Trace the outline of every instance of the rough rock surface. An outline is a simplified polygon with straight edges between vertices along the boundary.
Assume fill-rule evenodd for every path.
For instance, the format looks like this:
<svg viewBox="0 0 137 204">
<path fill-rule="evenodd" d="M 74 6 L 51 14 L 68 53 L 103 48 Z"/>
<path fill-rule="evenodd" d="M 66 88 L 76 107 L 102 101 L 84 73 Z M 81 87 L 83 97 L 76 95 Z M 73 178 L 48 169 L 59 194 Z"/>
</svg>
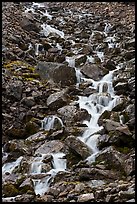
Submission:
<svg viewBox="0 0 137 204">
<path fill-rule="evenodd" d="M 2 2 L 2 166 L 2 202 L 135 202 L 135 2 L 36 2 Z M 90 134 L 90 120 L 97 114 L 101 112 L 102 108 L 106 108 L 97 121 L 102 129 L 91 136 L 91 143 L 95 145 L 94 139 L 97 135 L 97 148 L 88 148 L 89 137 L 82 141 L 78 137 L 85 132 Z M 114 92 L 122 101 L 113 107 L 111 111 L 107 109 L 107 101 L 111 98 L 107 91 L 112 92 L 111 85 L 113 85 Z M 93 109 L 92 113 L 80 107 L 79 98 L 83 96 L 84 100 L 90 99 L 84 105 Z M 112 72 L 118 68 L 113 74 L 112 84 L 106 82 L 106 73 Z M 96 102 L 100 100 L 97 113 L 94 109 Z M 89 162 L 88 156 L 95 156 L 95 160 Z M 92 85 L 99 81 L 95 90 Z M 93 96 L 95 99 L 94 104 L 90 103 Z"/>
</svg>

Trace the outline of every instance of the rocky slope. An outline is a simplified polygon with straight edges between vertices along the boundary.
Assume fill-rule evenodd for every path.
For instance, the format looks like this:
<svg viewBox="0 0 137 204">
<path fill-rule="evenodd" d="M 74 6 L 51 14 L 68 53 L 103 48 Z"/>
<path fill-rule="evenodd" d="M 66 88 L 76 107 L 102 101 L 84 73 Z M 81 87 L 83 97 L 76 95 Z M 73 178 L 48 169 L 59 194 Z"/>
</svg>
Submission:
<svg viewBox="0 0 137 204">
<path fill-rule="evenodd" d="M 3 156 L 2 161 L 3 165 L 2 174 L 3 172 L 2 185 L 3 202 L 58 202 L 85 202 L 89 201 L 96 202 L 135 202 L 135 8 L 134 3 L 127 4 L 115 2 L 46 2 L 42 3 L 20 2 L 2 2 L 2 119 L 2 144 Z M 85 109 L 80 108 L 79 97 L 89 97 L 97 92 L 91 85 L 94 81 L 99 81 L 107 74 L 111 71 L 115 70 L 119 65 L 120 69 L 114 71 L 113 82 L 114 93 L 120 98 L 120 103 L 116 104 L 112 110 L 105 110 L 100 116 L 97 123 L 104 128 L 98 131 L 97 146 L 99 151 L 94 162 L 89 162 L 85 159 L 93 153 L 86 143 L 80 140 L 79 136 L 83 134 L 87 127 L 84 121 L 89 121 L 94 116 Z M 59 169 L 55 155 L 61 152 L 61 157 L 66 161 L 66 166 L 62 165 L 62 170 Z M 37 193 L 36 182 L 42 182 L 43 194 Z M 50 176 L 50 180 L 46 183 L 45 177 L 49 175 L 48 172 L 55 173 L 54 178 Z M 104 84 L 102 89 L 103 94 L 107 94 L 108 84 Z M 35 164 L 41 163 L 36 167 L 41 169 L 35 174 Z M 106 100 L 103 97 L 101 104 L 103 107 Z M 53 168 L 57 172 L 52 172 Z"/>
</svg>

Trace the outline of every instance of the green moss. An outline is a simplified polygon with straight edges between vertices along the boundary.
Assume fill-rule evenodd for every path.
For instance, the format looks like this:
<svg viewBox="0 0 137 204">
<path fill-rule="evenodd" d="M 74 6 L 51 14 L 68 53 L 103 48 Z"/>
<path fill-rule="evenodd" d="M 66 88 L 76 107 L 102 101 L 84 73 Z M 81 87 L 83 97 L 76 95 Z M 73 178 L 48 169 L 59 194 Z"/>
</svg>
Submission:
<svg viewBox="0 0 137 204">
<path fill-rule="evenodd" d="M 16 187 L 12 184 L 6 184 L 5 186 L 4 184 L 3 191 L 4 196 L 9 197 L 16 196 L 18 193 L 18 191 Z"/>
<path fill-rule="evenodd" d="M 37 131 L 38 133 L 39 128 L 37 124 L 31 121 L 29 121 L 26 125 L 25 129 L 25 133 L 28 135 L 32 135 L 36 133 Z"/>
<path fill-rule="evenodd" d="M 28 80 L 28 78 L 32 80 L 37 79 L 39 79 L 40 75 L 39 77 L 39 74 L 35 73 L 23 73 L 22 76 L 23 78 L 27 78 Z"/>
<path fill-rule="evenodd" d="M 130 148 L 128 147 L 117 147 L 117 150 L 122 153 L 124 154 L 128 154 L 130 152 Z"/>
</svg>

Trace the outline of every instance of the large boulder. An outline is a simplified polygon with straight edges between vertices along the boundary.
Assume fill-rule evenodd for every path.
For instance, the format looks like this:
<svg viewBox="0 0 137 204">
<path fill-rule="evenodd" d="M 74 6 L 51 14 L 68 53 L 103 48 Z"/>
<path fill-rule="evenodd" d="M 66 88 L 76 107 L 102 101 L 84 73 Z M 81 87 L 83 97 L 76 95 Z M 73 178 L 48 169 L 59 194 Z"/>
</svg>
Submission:
<svg viewBox="0 0 137 204">
<path fill-rule="evenodd" d="M 40 75 L 41 79 L 46 80 L 52 79 L 55 83 L 57 83 L 62 86 L 62 87 L 71 85 L 76 84 L 77 81 L 75 69 L 72 67 L 70 67 L 65 64 L 61 63 L 45 62 L 39 62 L 36 68 L 36 73 L 37 71 Z"/>
</svg>

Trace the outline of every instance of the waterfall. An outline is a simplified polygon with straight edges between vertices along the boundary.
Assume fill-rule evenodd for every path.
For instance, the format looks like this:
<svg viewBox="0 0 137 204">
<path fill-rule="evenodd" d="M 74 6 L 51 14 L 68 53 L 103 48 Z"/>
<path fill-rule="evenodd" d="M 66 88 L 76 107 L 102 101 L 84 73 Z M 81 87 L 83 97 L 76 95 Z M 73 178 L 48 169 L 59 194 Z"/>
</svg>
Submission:
<svg viewBox="0 0 137 204">
<path fill-rule="evenodd" d="M 49 172 L 45 173 L 42 174 L 46 174 L 44 175 L 46 176 L 41 179 L 31 179 L 33 180 L 34 188 L 36 195 L 41 194 L 39 195 L 44 195 L 45 191 L 46 193 L 51 183 L 54 179 L 54 178 L 59 171 L 65 171 L 67 167 L 66 164 L 66 159 L 62 158 L 66 155 L 64 153 L 60 152 L 56 153 L 51 153 L 51 154 L 53 158 L 52 162 L 53 168 L 53 170 L 52 168 Z M 43 159 L 45 155 L 44 154 L 40 160 L 39 159 L 40 158 L 36 157 L 36 161 L 35 159 L 32 163 L 33 168 L 35 163 L 36 165 L 37 159 L 38 159 L 39 163 L 36 169 L 37 170 L 36 174 L 42 173 L 41 171 L 42 159 Z M 32 167 L 31 169 L 33 169 Z"/>
<path fill-rule="evenodd" d="M 42 120 L 42 129 L 47 130 L 53 129 L 55 125 L 55 120 L 58 121 L 59 124 L 63 127 L 64 126 L 62 120 L 58 117 L 54 115 L 46 117 Z"/>
<path fill-rule="evenodd" d="M 78 68 L 75 67 L 75 59 L 81 56 L 82 55 L 77 55 L 79 56 L 68 57 L 67 55 L 66 60 L 67 61 L 70 67 L 74 67 L 75 69 L 77 81 L 77 88 L 79 86 L 79 82 L 80 83 L 83 76 L 83 75 Z"/>
<path fill-rule="evenodd" d="M 5 163 L 2 168 L 2 174 L 6 174 L 4 173 L 9 172 L 11 174 L 15 168 L 19 166 L 23 158 L 21 155 L 17 160 L 13 162 Z"/>
</svg>

